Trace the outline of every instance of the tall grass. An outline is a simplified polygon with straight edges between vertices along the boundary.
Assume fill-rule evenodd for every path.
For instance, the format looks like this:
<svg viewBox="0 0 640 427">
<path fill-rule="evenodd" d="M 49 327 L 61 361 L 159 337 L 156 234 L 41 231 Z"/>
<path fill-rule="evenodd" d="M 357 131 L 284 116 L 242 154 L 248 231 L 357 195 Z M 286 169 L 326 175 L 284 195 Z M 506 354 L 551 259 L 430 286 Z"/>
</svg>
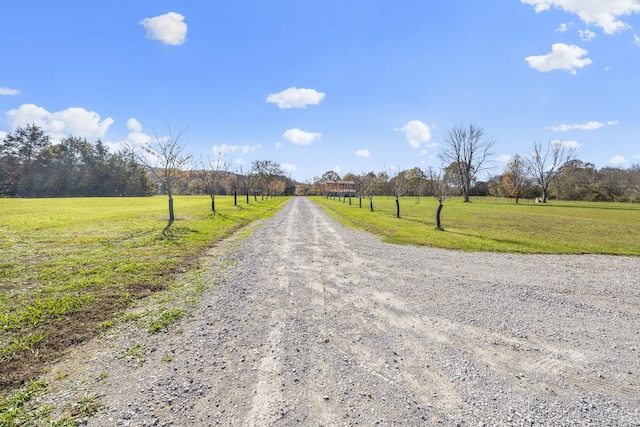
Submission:
<svg viewBox="0 0 640 427">
<path fill-rule="evenodd" d="M 640 256 L 640 204 L 568 202 L 553 201 L 545 204 L 539 204 L 523 202 L 516 204 L 508 199 L 472 198 L 472 203 L 464 203 L 459 199 L 445 201 L 442 216 L 444 231 L 436 231 L 435 218 L 437 203 L 433 198 L 400 197 L 401 218 L 395 218 L 395 197 L 374 197 L 374 212 L 369 211 L 367 201 L 363 201 L 363 207 L 359 208 L 358 200 L 333 200 L 317 197 L 312 199 L 335 217 L 345 223 L 381 236 L 387 242 L 420 245 L 468 251 L 484 251 L 518 253 L 581 254 L 587 253 Z"/>
<path fill-rule="evenodd" d="M 38 374 L 43 362 L 58 355 L 68 347 L 90 336 L 97 326 L 128 305 L 170 285 L 173 275 L 187 270 L 208 247 L 250 222 L 272 215 L 288 199 L 282 198 L 259 201 L 239 199 L 238 207 L 233 205 L 233 197 L 216 196 L 216 214 L 210 211 L 210 197 L 190 196 L 175 198 L 176 221 L 168 222 L 167 197 L 135 198 L 13 199 L 0 199 L 0 391 L 7 390 Z"/>
</svg>

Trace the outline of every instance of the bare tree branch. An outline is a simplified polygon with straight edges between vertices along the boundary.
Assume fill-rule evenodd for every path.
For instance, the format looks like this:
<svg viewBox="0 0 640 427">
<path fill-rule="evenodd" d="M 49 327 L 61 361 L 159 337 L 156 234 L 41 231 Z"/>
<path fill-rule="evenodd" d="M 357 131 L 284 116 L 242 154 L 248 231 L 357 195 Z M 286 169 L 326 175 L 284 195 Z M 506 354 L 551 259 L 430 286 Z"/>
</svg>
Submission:
<svg viewBox="0 0 640 427">
<path fill-rule="evenodd" d="M 493 154 L 491 150 L 496 141 L 483 138 L 484 130 L 474 124 L 469 124 L 468 126 L 458 125 L 449 130 L 445 141 L 445 145 L 441 157 L 446 164 L 455 164 L 460 178 L 462 190 L 465 202 L 469 202 L 469 196 L 472 183 L 481 171 L 489 169 L 487 165 L 489 158 Z"/>
</svg>

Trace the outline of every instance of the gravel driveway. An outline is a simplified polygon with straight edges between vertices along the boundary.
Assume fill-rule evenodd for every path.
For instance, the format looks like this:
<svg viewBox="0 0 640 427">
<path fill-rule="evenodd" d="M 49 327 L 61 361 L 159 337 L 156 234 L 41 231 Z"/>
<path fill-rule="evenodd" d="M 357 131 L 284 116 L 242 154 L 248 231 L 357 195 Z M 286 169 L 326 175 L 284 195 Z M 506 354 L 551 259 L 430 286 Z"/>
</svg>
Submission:
<svg viewBox="0 0 640 427">
<path fill-rule="evenodd" d="M 259 227 L 233 251 L 234 264 L 213 273 L 221 276 L 217 286 L 206 294 L 193 316 L 159 342 L 148 342 L 143 366 L 135 366 L 112 355 L 113 349 L 96 349 L 86 361 L 89 371 L 110 373 L 107 381 L 97 381 L 86 390 L 101 392 L 105 410 L 89 421 L 89 425 L 240 425 L 244 426 L 451 425 L 640 425 L 640 259 L 602 256 L 526 256 L 485 253 L 467 253 L 381 243 L 379 238 L 341 226 L 305 197 L 292 198 L 283 210 Z"/>
</svg>

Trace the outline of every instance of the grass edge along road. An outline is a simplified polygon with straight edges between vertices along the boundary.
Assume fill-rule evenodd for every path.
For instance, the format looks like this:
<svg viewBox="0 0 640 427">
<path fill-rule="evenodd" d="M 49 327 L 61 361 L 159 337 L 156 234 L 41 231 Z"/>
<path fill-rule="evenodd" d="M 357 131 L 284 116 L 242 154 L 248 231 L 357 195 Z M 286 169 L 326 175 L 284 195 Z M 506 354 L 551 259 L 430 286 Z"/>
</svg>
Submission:
<svg viewBox="0 0 640 427">
<path fill-rule="evenodd" d="M 369 199 L 363 199 L 361 209 L 358 199 L 330 199 L 315 197 L 310 198 L 333 217 L 345 224 L 380 236 L 385 241 L 391 243 L 421 245 L 454 250 L 533 254 L 594 254 L 640 256 L 640 204 L 571 202 L 551 201 L 546 204 L 521 202 L 517 204 L 507 199 L 473 198 L 471 203 L 465 203 L 459 198 L 446 201 L 442 213 L 444 231 L 437 230 L 435 224 L 437 201 L 428 197 L 400 197 L 401 218 L 396 218 L 396 208 L 395 197 L 378 196 L 373 198 L 374 212 L 369 211 Z"/>
<path fill-rule="evenodd" d="M 0 386 L 0 393 L 7 392 L 42 374 L 46 363 L 57 358 L 68 348 L 83 341 L 99 330 L 108 328 L 125 309 L 136 305 L 140 299 L 179 286 L 178 277 L 199 269 L 198 260 L 212 245 L 252 222 L 271 216 L 284 205 L 288 198 L 252 199 L 238 198 L 238 204 L 234 207 L 233 196 L 216 196 L 216 213 L 211 212 L 211 199 L 207 196 L 180 196 L 175 198 L 176 221 L 168 223 L 167 197 L 143 198 L 4 199 L 0 199 Z M 147 320 L 149 333 L 157 332 L 184 313 L 179 307 L 157 313 Z M 190 293 L 196 292 L 198 280 L 193 279 L 194 286 Z"/>
</svg>

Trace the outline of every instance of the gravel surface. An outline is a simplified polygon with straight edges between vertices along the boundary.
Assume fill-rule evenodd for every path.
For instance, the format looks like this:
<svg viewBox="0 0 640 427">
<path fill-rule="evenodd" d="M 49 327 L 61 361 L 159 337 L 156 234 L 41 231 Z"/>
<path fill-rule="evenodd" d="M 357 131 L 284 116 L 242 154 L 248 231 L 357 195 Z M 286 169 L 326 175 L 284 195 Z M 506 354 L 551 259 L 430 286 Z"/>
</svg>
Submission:
<svg viewBox="0 0 640 427">
<path fill-rule="evenodd" d="M 80 351 L 82 361 L 74 362 L 81 382 L 52 398 L 59 404 L 75 395 L 99 392 L 102 411 L 87 421 L 89 425 L 141 426 L 230 425 L 254 426 L 453 425 L 640 425 L 640 259 L 628 257 L 515 255 L 468 253 L 381 243 L 378 238 L 337 224 L 306 198 L 297 197 L 240 243 L 227 244 L 227 256 L 235 260 L 232 265 L 219 259 L 211 268 L 219 283 L 203 297 L 193 316 L 183 321 L 178 328 L 158 338 L 134 332 L 92 342 Z M 130 347 L 140 343 L 141 358 L 122 358 L 122 349 Z"/>
</svg>

